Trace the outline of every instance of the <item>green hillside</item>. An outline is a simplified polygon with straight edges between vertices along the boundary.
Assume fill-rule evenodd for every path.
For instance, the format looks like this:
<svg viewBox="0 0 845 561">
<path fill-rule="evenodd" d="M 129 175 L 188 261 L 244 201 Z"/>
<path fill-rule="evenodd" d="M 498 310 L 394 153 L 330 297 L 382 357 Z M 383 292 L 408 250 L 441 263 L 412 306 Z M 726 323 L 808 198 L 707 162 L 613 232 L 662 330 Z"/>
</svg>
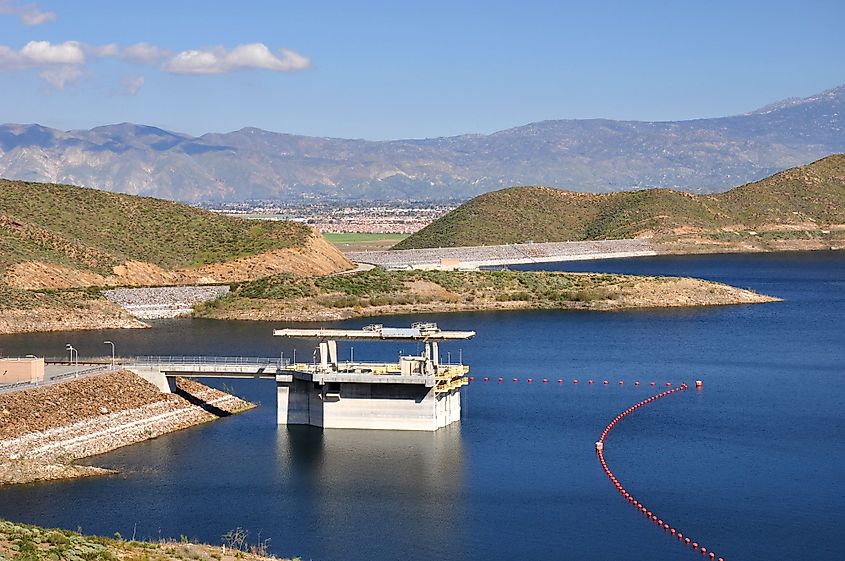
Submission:
<svg viewBox="0 0 845 561">
<path fill-rule="evenodd" d="M 309 234 L 308 228 L 294 223 L 274 221 L 248 221 L 216 214 L 173 202 L 64 185 L 33 183 L 0 179 L 0 273 L 10 265 L 21 261 L 43 261 L 106 274 L 114 266 L 130 260 L 147 262 L 169 269 L 218 263 L 275 249 L 302 246 Z"/>
<path fill-rule="evenodd" d="M 393 249 L 508 244 L 531 240 L 535 242 L 591 240 L 632 238 L 644 234 L 669 234 L 684 228 L 714 231 L 739 225 L 750 230 L 782 227 L 792 225 L 798 228 L 809 223 L 821 228 L 834 224 L 845 224 L 845 155 L 839 153 L 808 165 L 787 170 L 760 181 L 744 185 L 718 195 L 693 195 L 665 189 L 599 194 L 579 193 L 544 187 L 515 187 L 485 194 L 471 200 L 396 245 Z"/>
</svg>

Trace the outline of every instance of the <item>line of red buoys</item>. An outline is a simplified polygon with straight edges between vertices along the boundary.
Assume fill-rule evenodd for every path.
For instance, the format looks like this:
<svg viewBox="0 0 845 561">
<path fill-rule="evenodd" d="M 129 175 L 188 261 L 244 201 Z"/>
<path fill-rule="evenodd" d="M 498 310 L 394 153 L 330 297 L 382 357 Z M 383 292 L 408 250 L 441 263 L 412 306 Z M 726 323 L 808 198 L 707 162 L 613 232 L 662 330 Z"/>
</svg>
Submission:
<svg viewBox="0 0 845 561">
<path fill-rule="evenodd" d="M 549 378 L 542 378 L 542 384 L 548 384 L 553 381 L 554 381 L 559 385 L 565 384 L 565 380 L 561 378 L 558 378 L 554 380 Z M 501 384 L 505 379 L 502 377 L 493 378 L 486 376 L 481 379 L 482 382 L 486 383 L 495 381 Z M 474 376 L 470 376 L 467 380 L 471 383 L 476 382 L 476 378 Z M 516 377 L 512 377 L 512 383 L 519 383 L 520 378 Z M 625 381 L 620 379 L 617 383 L 618 386 L 625 386 Z M 633 381 L 633 386 L 639 387 L 641 383 L 639 380 Z M 601 385 L 605 386 L 609 386 L 610 382 L 604 379 Z M 532 383 L 536 380 L 533 378 L 527 378 L 526 383 Z M 572 379 L 571 384 L 579 384 L 579 379 Z M 594 381 L 591 379 L 587 380 L 587 385 L 593 385 Z M 672 382 L 665 382 L 666 387 L 672 387 Z M 649 383 L 651 387 L 655 387 L 657 383 L 653 381 Z"/>
<path fill-rule="evenodd" d="M 604 457 L 604 444 L 606 437 L 619 421 L 640 408 L 650 404 L 657 400 L 671 395 L 677 392 L 686 390 L 688 386 L 684 383 L 676 388 L 662 392 L 637 403 L 616 416 L 605 428 L 596 444 L 596 449 L 599 460 L 605 473 L 621 495 L 635 508 L 643 514 L 651 521 L 680 542 L 693 548 L 711 560 L 724 561 L 723 557 L 718 557 L 710 550 L 697 542 L 693 541 L 649 509 L 626 490 L 608 467 Z M 650 385 L 655 386 L 654 381 Z M 697 382 L 697 387 L 701 386 Z M 670 387 L 669 382 L 666 387 Z"/>
</svg>

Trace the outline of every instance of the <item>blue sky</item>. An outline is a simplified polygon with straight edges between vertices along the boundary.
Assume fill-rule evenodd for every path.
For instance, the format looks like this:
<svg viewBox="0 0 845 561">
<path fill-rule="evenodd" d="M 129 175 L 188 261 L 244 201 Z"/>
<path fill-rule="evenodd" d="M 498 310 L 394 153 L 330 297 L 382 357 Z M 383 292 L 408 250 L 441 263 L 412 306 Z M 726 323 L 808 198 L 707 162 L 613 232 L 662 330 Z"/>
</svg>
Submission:
<svg viewBox="0 0 845 561">
<path fill-rule="evenodd" d="M 442 2 L 202 1 L 0 0 L 0 122 L 35 122 L 65 130 L 128 121 L 194 134 L 231 131 L 247 126 L 300 134 L 378 139 L 444 136 L 474 132 L 486 133 L 543 119 L 590 118 L 674 120 L 742 113 L 785 97 L 806 96 L 845 83 L 845 2 L 597 1 Z"/>
</svg>

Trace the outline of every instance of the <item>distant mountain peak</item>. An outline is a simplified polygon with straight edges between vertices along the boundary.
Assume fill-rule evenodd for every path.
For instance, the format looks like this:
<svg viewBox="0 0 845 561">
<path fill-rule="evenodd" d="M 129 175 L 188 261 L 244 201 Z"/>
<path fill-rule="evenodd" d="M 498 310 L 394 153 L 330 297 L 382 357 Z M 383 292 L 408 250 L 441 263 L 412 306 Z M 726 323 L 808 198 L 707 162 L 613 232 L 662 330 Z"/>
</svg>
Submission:
<svg viewBox="0 0 845 561">
<path fill-rule="evenodd" d="M 821 102 L 838 101 L 845 102 L 845 85 L 841 85 L 822 92 L 805 98 L 797 97 L 791 97 L 767 105 L 748 113 L 748 115 L 765 114 L 801 105 L 815 104 Z"/>
</svg>

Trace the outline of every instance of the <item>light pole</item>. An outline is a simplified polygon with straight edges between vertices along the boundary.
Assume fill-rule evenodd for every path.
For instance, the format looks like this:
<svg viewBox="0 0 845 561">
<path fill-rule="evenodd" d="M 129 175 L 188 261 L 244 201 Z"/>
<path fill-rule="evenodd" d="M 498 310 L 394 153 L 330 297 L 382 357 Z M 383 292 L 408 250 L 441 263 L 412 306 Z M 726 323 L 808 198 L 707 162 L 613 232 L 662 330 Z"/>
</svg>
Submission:
<svg viewBox="0 0 845 561">
<path fill-rule="evenodd" d="M 78 350 L 74 348 L 71 344 L 66 344 L 66 349 L 70 354 L 70 360 L 71 364 L 74 368 L 74 377 L 78 377 Z M 74 367 L 74 353 L 76 353 L 76 361 Z"/>
<path fill-rule="evenodd" d="M 115 367 L 115 345 L 112 341 L 108 340 L 103 342 L 103 344 L 111 345 L 111 365 L 113 371 Z"/>
<path fill-rule="evenodd" d="M 352 346 L 350 346 L 350 363 L 354 363 L 354 347 Z"/>
</svg>

